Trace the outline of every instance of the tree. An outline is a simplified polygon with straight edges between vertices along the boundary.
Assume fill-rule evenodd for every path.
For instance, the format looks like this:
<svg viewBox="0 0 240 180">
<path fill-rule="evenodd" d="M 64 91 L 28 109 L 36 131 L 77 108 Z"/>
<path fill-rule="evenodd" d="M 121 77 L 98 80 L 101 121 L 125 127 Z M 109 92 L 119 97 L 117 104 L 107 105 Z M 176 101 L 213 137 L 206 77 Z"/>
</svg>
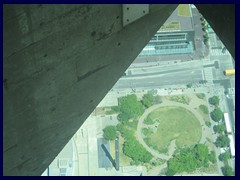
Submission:
<svg viewBox="0 0 240 180">
<path fill-rule="evenodd" d="M 216 106 L 219 105 L 219 101 L 220 101 L 218 96 L 214 96 L 210 98 L 209 99 L 209 103 Z"/>
<path fill-rule="evenodd" d="M 142 102 L 144 106 L 148 108 L 153 105 L 154 101 L 154 97 L 153 94 L 149 93 L 147 95 L 146 93 L 143 97 Z"/>
<path fill-rule="evenodd" d="M 141 162 L 148 163 L 153 157 L 137 140 L 133 137 L 128 139 L 124 142 L 123 149 L 124 154 L 128 156 L 133 159 L 136 163 Z"/>
<path fill-rule="evenodd" d="M 220 125 L 215 125 L 213 128 L 214 132 L 216 133 L 220 133 L 225 131 L 226 129 L 224 124 L 218 124 Z"/>
<path fill-rule="evenodd" d="M 155 96 L 154 97 L 154 104 L 157 104 L 162 103 L 162 99 L 161 96 L 157 95 Z"/>
<path fill-rule="evenodd" d="M 232 168 L 233 167 L 228 166 L 230 165 L 225 165 L 223 169 L 222 167 L 223 174 L 226 176 L 234 176 L 235 173 L 234 172 Z"/>
<path fill-rule="evenodd" d="M 120 110 L 119 106 L 112 106 L 111 108 L 114 112 L 118 113 Z"/>
<path fill-rule="evenodd" d="M 219 122 L 223 117 L 223 113 L 220 108 L 216 108 L 210 113 L 212 114 L 210 114 L 212 119 L 216 122 Z"/>
<path fill-rule="evenodd" d="M 203 144 L 199 144 L 195 145 L 195 146 L 192 153 L 193 153 L 195 158 L 199 161 L 196 162 L 198 163 L 196 164 L 201 163 L 205 160 L 208 160 L 208 157 L 209 151 L 207 146 Z M 199 164 L 199 166 L 203 165 L 204 164 Z"/>
<path fill-rule="evenodd" d="M 103 129 L 104 134 L 104 138 L 108 140 L 115 140 L 117 136 L 116 127 L 114 126 L 108 126 Z"/>
<path fill-rule="evenodd" d="M 208 38 L 204 38 L 203 42 L 204 42 L 205 45 L 208 45 L 208 41 L 209 39 Z"/>
<path fill-rule="evenodd" d="M 217 147 L 225 147 L 229 146 L 230 140 L 228 137 L 229 136 L 223 135 L 218 137 L 217 138 L 215 144 Z"/>
<path fill-rule="evenodd" d="M 223 161 L 227 160 L 231 158 L 231 156 L 230 152 L 226 151 L 228 152 L 223 153 L 219 155 L 219 160 Z"/>
<path fill-rule="evenodd" d="M 189 172 L 201 167 L 208 167 L 209 165 L 209 161 L 214 162 L 215 162 L 216 159 L 215 154 L 214 152 L 209 153 L 208 147 L 206 145 L 202 144 L 198 144 L 193 147 L 189 148 L 182 148 L 179 153 L 175 154 L 174 155 L 173 157 L 169 159 L 168 164 L 168 169 L 166 175 L 174 175 L 175 173 L 188 172 Z"/>
<path fill-rule="evenodd" d="M 119 121 L 127 121 L 129 119 L 127 115 L 123 113 L 120 113 L 117 117 Z"/>
<path fill-rule="evenodd" d="M 142 115 L 142 114 L 144 111 L 142 104 L 138 101 L 137 100 L 137 96 L 135 95 L 130 95 L 126 96 L 119 98 L 119 104 L 121 113 L 125 114 L 126 119 L 128 119 Z"/>
<path fill-rule="evenodd" d="M 217 162 L 216 157 L 216 153 L 213 151 L 212 150 L 208 156 L 209 161 L 213 163 L 213 164 Z"/>
<path fill-rule="evenodd" d="M 117 126 L 117 130 L 121 133 L 122 137 L 124 137 L 124 139 L 131 139 L 129 140 L 133 139 L 134 135 L 134 132 L 136 131 L 132 130 L 131 130 L 124 125 L 123 123 L 119 123 Z"/>
<path fill-rule="evenodd" d="M 171 169 L 168 169 L 166 173 L 166 176 L 172 176 L 176 174 L 176 172 Z"/>
<path fill-rule="evenodd" d="M 192 87 L 192 83 L 188 83 L 186 86 L 188 87 L 186 88 L 191 88 Z"/>
<path fill-rule="evenodd" d="M 205 33 L 205 35 L 203 35 L 203 38 L 207 40 L 209 39 L 208 33 Z M 205 26 L 204 30 L 206 28 Z"/>
</svg>

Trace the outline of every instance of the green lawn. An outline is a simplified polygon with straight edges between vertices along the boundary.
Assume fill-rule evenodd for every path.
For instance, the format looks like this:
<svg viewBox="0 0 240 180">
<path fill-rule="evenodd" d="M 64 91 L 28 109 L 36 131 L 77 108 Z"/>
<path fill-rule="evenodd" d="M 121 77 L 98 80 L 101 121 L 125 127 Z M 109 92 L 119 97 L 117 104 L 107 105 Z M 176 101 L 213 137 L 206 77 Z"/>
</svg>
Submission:
<svg viewBox="0 0 240 180">
<path fill-rule="evenodd" d="M 173 96 L 168 96 L 167 99 L 173 101 L 178 102 L 183 104 L 187 104 L 188 105 L 190 103 L 191 99 L 186 95 L 171 95 Z"/>
<path fill-rule="evenodd" d="M 152 146 L 156 146 L 156 144 L 160 151 L 166 148 L 172 140 L 176 139 L 176 144 L 178 147 L 182 147 L 183 145 L 187 145 L 187 146 L 195 144 L 199 142 L 201 138 L 201 135 L 202 131 L 200 123 L 197 119 L 191 112 L 184 108 L 180 107 L 161 107 L 151 113 L 150 116 L 153 119 L 158 119 L 160 123 L 156 132 L 157 133 L 151 134 L 149 135 L 148 144 L 150 143 Z"/>
<path fill-rule="evenodd" d="M 188 4 L 180 4 L 178 7 L 178 15 L 181 16 L 185 16 L 190 17 L 191 13 L 190 15 L 190 8 Z"/>
<path fill-rule="evenodd" d="M 199 108 L 197 110 L 202 117 L 203 117 L 204 121 L 210 121 L 210 119 L 209 114 L 207 114 L 203 113 Z"/>
<path fill-rule="evenodd" d="M 175 30 L 180 30 L 180 22 L 178 21 L 173 21 L 171 22 L 165 23 L 161 26 L 160 30 L 164 31 Z"/>
<path fill-rule="evenodd" d="M 111 140 L 113 141 L 110 141 L 110 153 L 113 159 L 115 159 L 115 140 Z"/>
</svg>

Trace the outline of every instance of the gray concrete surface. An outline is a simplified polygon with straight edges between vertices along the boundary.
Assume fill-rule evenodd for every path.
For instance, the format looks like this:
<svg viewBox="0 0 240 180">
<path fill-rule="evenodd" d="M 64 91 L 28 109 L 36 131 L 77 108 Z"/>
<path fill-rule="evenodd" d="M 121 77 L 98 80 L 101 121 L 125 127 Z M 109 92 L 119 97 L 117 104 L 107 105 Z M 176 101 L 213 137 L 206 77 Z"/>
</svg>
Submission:
<svg viewBox="0 0 240 180">
<path fill-rule="evenodd" d="M 151 5 L 149 14 L 123 28 L 122 23 L 122 5 L 38 5 L 4 4 L 3 9 L 3 33 L 4 69 L 3 73 L 4 83 L 4 113 L 4 160 L 3 164 L 4 170 L 4 175 L 41 175 L 47 167 L 70 139 L 105 95 L 168 17 L 177 5 Z"/>
</svg>

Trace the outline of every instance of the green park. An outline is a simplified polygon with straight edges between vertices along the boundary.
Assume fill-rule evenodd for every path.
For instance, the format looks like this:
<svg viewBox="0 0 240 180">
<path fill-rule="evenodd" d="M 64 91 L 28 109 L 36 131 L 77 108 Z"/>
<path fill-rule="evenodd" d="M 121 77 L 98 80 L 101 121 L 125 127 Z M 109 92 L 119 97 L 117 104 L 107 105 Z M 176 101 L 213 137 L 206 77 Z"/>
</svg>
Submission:
<svg viewBox="0 0 240 180">
<path fill-rule="evenodd" d="M 152 95 L 148 93 L 139 98 L 134 94 L 120 97 L 118 101 L 118 106 L 112 107 L 109 112 L 118 114 L 118 120 L 119 122 L 117 126 L 107 127 L 104 130 L 104 137 L 109 140 L 113 140 L 118 136 L 120 144 L 120 165 L 142 165 L 146 167 L 148 171 L 157 167 L 162 170 L 161 173 L 167 175 L 173 175 L 184 172 L 189 173 L 202 168 L 206 172 L 206 168 L 210 171 L 217 171 L 216 156 L 212 139 L 211 123 L 210 116 L 215 121 L 221 120 L 222 113 L 218 107 L 218 100 L 215 96 L 207 102 L 205 94 L 176 95 L 166 96 Z M 208 103 L 215 105 L 215 110 L 210 113 L 208 109 Z M 225 128 L 217 125 L 215 128 L 217 132 L 222 132 Z M 224 139 L 219 138 L 218 146 L 223 146 L 221 143 Z"/>
<path fill-rule="evenodd" d="M 184 108 L 175 106 L 168 106 L 164 107 L 161 107 L 151 112 L 148 116 L 144 121 L 145 124 L 149 124 L 150 121 L 156 126 L 149 125 L 147 129 L 152 132 L 148 133 L 149 132 L 145 133 L 145 139 L 148 145 L 153 146 L 151 147 L 157 146 L 157 148 L 160 152 L 168 147 L 172 140 L 176 139 L 176 144 L 179 148 L 196 144 L 200 141 L 202 132 L 201 126 L 197 118 L 188 110 Z M 154 133 L 153 129 L 157 126 L 157 128 Z"/>
</svg>

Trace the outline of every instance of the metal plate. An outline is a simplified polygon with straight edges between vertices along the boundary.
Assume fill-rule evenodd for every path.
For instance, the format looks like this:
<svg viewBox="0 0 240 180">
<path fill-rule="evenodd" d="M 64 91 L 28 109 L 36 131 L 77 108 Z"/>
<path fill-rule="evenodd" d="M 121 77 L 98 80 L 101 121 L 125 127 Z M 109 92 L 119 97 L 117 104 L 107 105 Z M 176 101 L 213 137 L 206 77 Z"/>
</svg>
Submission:
<svg viewBox="0 0 240 180">
<path fill-rule="evenodd" d="M 123 4 L 123 26 L 125 26 L 131 23 L 140 18 L 149 13 L 149 4 Z"/>
</svg>

